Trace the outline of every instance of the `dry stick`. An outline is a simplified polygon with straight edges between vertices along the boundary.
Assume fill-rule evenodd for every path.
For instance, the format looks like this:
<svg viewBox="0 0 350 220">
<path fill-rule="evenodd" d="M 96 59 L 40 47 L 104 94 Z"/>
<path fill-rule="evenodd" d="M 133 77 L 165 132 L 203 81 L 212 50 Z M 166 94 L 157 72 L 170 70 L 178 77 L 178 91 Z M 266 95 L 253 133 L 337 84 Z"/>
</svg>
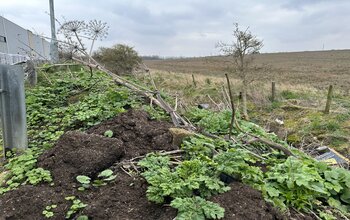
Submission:
<svg viewBox="0 0 350 220">
<path fill-rule="evenodd" d="M 130 173 L 125 170 L 121 165 L 120 168 L 120 169 L 129 176 L 132 177 L 133 177 Z"/>
<path fill-rule="evenodd" d="M 49 78 L 48 77 L 46 73 L 44 72 L 42 72 L 44 76 L 49 83 L 50 85 L 54 85 L 53 84 Z"/>
<path fill-rule="evenodd" d="M 156 91 L 158 91 L 158 89 L 155 83 L 151 73 L 148 68 L 147 70 L 146 68 L 146 72 L 148 72 L 150 78 L 153 86 Z"/>
<path fill-rule="evenodd" d="M 174 154 L 182 153 L 185 151 L 183 150 L 175 150 L 171 151 L 161 152 L 159 154 L 163 156 L 165 155 L 169 155 Z"/>
<path fill-rule="evenodd" d="M 282 151 L 285 155 L 289 156 L 293 155 L 290 151 L 281 145 L 279 144 L 260 137 L 246 132 L 249 136 L 253 137 L 256 139 L 253 141 L 258 141 L 268 145 L 272 148 Z M 244 132 L 240 127 L 237 121 L 234 117 L 235 117 L 235 110 L 233 101 L 232 96 L 229 79 L 227 74 L 225 74 L 227 80 L 229 91 L 230 99 L 232 110 L 232 115 L 229 134 L 229 140 L 232 131 L 233 125 L 234 122 L 237 128 L 237 129 L 244 133 Z"/>
<path fill-rule="evenodd" d="M 156 85 L 154 81 L 151 73 L 147 67 L 146 67 L 144 63 L 145 70 L 147 74 L 148 73 L 153 86 L 156 91 L 158 92 L 157 86 Z M 150 107 L 153 108 L 153 101 L 151 98 L 150 103 Z"/>
<path fill-rule="evenodd" d="M 220 109 L 219 103 L 218 105 L 214 100 L 213 100 L 209 94 L 207 94 L 207 97 L 211 100 L 209 101 L 213 102 L 214 106 L 215 104 L 219 111 Z"/>
<path fill-rule="evenodd" d="M 224 85 L 223 86 L 224 97 L 228 104 L 226 104 L 230 107 L 228 108 L 231 108 L 229 100 L 230 99 L 226 89 Z"/>
<path fill-rule="evenodd" d="M 38 67 L 36 68 L 41 69 L 48 69 L 52 67 L 61 66 L 75 66 L 78 64 L 74 63 L 61 63 L 57 64 L 52 64 L 48 66 Z"/>
<path fill-rule="evenodd" d="M 174 111 L 177 111 L 178 105 L 178 96 L 176 93 L 175 102 Z"/>
<path fill-rule="evenodd" d="M 285 155 L 290 156 L 294 155 L 293 154 L 292 152 L 283 146 L 277 143 L 273 142 L 269 140 L 252 134 L 248 133 L 246 133 L 250 136 L 255 138 L 256 139 L 251 141 L 248 143 L 252 143 L 256 141 L 269 145 L 271 148 L 282 151 Z"/>
<path fill-rule="evenodd" d="M 182 125 L 179 123 L 183 123 L 183 125 L 186 125 L 188 123 L 183 120 L 181 120 L 181 118 L 163 99 L 160 95 L 160 94 L 158 91 L 156 95 L 157 99 L 156 99 L 159 103 L 160 101 L 161 106 L 166 112 L 170 114 L 172 121 L 176 127 L 180 127 Z"/>
<path fill-rule="evenodd" d="M 229 92 L 229 96 L 232 110 L 232 114 L 231 119 L 229 133 L 229 139 L 231 139 L 231 137 L 233 126 L 235 119 L 235 106 L 234 106 L 232 93 L 229 79 L 228 74 L 225 74 L 227 81 Z"/>
<path fill-rule="evenodd" d="M 142 93 L 147 93 L 148 95 L 145 95 L 149 98 L 150 98 L 148 92 L 149 93 L 153 93 L 153 92 L 138 85 L 136 85 L 133 83 L 124 79 L 123 78 L 118 76 L 100 65 L 87 62 L 77 58 L 73 57 L 73 61 L 74 60 L 83 64 L 89 67 L 95 68 L 102 71 L 106 72 L 109 76 L 111 76 L 114 81 L 119 84 L 123 85 L 128 88 L 135 91 L 144 94 Z M 155 100 L 154 97 L 153 99 Z"/>
</svg>

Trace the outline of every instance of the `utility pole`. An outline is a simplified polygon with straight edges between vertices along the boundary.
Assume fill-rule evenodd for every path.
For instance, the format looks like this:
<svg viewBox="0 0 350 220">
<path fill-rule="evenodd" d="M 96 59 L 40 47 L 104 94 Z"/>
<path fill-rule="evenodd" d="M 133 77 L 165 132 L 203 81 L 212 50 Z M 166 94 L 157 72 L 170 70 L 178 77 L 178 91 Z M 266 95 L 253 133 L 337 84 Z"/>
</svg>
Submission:
<svg viewBox="0 0 350 220">
<path fill-rule="evenodd" d="M 51 60 L 53 63 L 57 63 L 59 61 L 58 50 L 58 44 L 56 36 L 55 22 L 54 7 L 54 0 L 49 0 L 50 10 L 51 29 L 51 37 L 50 50 L 50 54 Z"/>
</svg>

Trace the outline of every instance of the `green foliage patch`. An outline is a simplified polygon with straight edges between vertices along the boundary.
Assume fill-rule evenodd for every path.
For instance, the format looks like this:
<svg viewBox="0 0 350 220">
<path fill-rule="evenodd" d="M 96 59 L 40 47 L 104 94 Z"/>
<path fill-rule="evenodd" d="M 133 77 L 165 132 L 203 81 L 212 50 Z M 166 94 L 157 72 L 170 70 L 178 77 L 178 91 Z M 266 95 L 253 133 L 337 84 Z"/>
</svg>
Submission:
<svg viewBox="0 0 350 220">
<path fill-rule="evenodd" d="M 326 219 L 335 219 L 335 212 L 345 216 L 350 212 L 350 172 L 342 168 L 332 168 L 307 156 L 301 152 L 293 150 L 296 156 L 284 157 L 277 151 L 267 152 L 259 158 L 247 150 L 248 146 L 238 141 L 234 142 L 229 142 L 222 139 L 212 139 L 197 134 L 184 140 L 181 149 L 185 151 L 181 163 L 169 156 L 163 156 L 155 154 L 150 154 L 138 164 L 144 169 L 142 173 L 149 185 L 147 192 L 148 200 L 158 203 L 164 203 L 166 198 L 171 198 L 170 206 L 178 209 L 177 219 L 211 219 L 222 218 L 221 212 L 222 208 L 215 204 L 208 205 L 207 199 L 212 195 L 225 192 L 230 188 L 219 179 L 220 174 L 226 174 L 261 191 L 266 201 L 270 202 L 284 211 L 292 207 L 306 212 L 313 211 L 319 213 L 319 217 Z M 186 114 L 196 125 L 200 125 L 205 131 L 218 134 L 227 134 L 230 116 L 230 111 L 216 113 L 200 109 L 194 109 Z M 278 139 L 275 135 L 266 133 L 263 129 L 252 123 L 239 121 L 242 130 L 268 139 L 286 146 L 286 143 Z M 235 129 L 234 134 L 236 138 L 245 134 Z M 263 172 L 257 164 L 261 164 L 268 169 Z"/>
<path fill-rule="evenodd" d="M 22 184 L 30 183 L 34 185 L 40 182 L 52 182 L 50 172 L 36 166 L 37 158 L 45 149 L 50 148 L 61 135 L 68 130 L 79 129 L 83 130 L 125 111 L 125 108 L 129 108 L 138 106 L 138 98 L 130 94 L 126 88 L 120 87 L 114 84 L 112 80 L 105 74 L 101 72 L 95 72 L 92 77 L 89 72 L 82 69 L 77 72 L 62 72 L 50 73 L 48 81 L 48 76 L 42 77 L 44 73 L 39 74 L 39 78 L 42 79 L 36 87 L 26 89 L 27 124 L 28 128 L 29 149 L 8 160 L 4 168 L 9 171 L 6 177 L 6 182 L 4 186 L 0 187 L 0 194 L 15 188 Z"/>
</svg>

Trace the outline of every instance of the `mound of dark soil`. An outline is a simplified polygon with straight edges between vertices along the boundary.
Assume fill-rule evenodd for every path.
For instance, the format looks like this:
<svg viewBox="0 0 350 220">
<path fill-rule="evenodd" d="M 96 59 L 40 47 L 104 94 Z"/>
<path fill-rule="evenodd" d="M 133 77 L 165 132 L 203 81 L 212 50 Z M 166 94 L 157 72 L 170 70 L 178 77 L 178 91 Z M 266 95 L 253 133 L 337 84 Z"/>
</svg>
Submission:
<svg viewBox="0 0 350 220">
<path fill-rule="evenodd" d="M 265 201 L 262 196 L 261 192 L 239 182 L 234 182 L 230 184 L 231 190 L 223 194 L 216 195 L 210 199 L 213 202 L 220 204 L 225 210 L 225 215 L 223 220 L 255 220 L 259 219 L 268 220 L 278 220 L 293 219 L 300 220 L 298 219 L 312 220 L 313 218 L 308 216 L 297 214 L 299 213 L 294 213 L 290 216 L 286 216 L 281 213 L 270 204 Z"/>
<path fill-rule="evenodd" d="M 55 215 L 53 219 L 64 219 L 70 203 L 64 199 L 66 197 L 72 195 L 71 192 L 65 191 L 58 187 L 52 187 L 45 185 L 37 186 L 33 186 L 25 185 L 14 191 L 5 194 L 0 197 L 0 218 L 1 220 L 40 219 L 45 219 L 42 213 L 46 206 L 54 204 L 58 205 L 54 210 Z"/>
<path fill-rule="evenodd" d="M 161 219 L 173 219 L 176 215 L 176 210 L 149 202 L 146 197 L 147 183 L 141 178 L 131 177 L 119 170 L 114 170 L 117 175 L 116 180 L 103 187 L 93 187 L 83 192 L 76 190 L 80 185 L 75 178 L 79 175 L 86 175 L 93 178 L 100 172 L 123 160 L 146 154 L 150 152 L 165 150 L 173 150 L 179 148 L 172 145 L 172 136 L 169 131 L 170 123 L 151 120 L 145 112 L 132 110 L 91 128 L 87 133 L 72 131 L 65 133 L 57 142 L 53 148 L 47 151 L 38 158 L 38 166 L 50 170 L 54 180 L 54 185 L 24 186 L 0 196 L 0 219 L 45 219 L 42 213 L 46 206 L 56 204 L 57 208 L 53 210 L 55 215 L 50 219 L 64 219 L 71 203 L 64 198 L 74 195 L 87 205 L 83 213 L 94 219 L 144 219 L 148 220 Z M 108 130 L 113 130 L 113 138 L 104 137 L 103 133 Z"/>
<path fill-rule="evenodd" d="M 38 166 L 50 170 L 55 183 L 51 186 L 47 184 L 36 186 L 22 186 L 15 190 L 0 196 L 0 219 L 45 219 L 42 213 L 46 206 L 55 204 L 54 215 L 51 219 L 64 219 L 67 211 L 71 205 L 71 201 L 66 201 L 65 197 L 74 195 L 88 206 L 75 215 L 74 219 L 79 215 L 88 215 L 90 219 L 124 219 L 136 220 L 140 219 L 147 220 L 173 220 L 176 215 L 176 210 L 169 207 L 155 204 L 148 201 L 146 197 L 147 183 L 141 177 L 132 177 L 120 170 L 116 164 L 123 160 L 146 154 L 150 152 L 164 150 L 173 150 L 179 148 L 172 145 L 172 136 L 169 131 L 170 123 L 151 120 L 145 112 L 132 110 L 89 129 L 87 133 L 75 131 L 68 132 L 61 137 L 53 148 L 41 155 L 38 160 Z M 278 219 L 282 218 L 265 202 L 259 192 L 240 183 L 235 182 L 231 184 L 232 191 L 213 197 L 212 201 L 219 203 L 225 210 L 225 219 Z M 118 176 L 115 180 L 102 187 L 93 187 L 82 192 L 76 189 L 81 185 L 74 179 L 79 175 L 86 175 L 94 179 L 99 172 L 111 167 Z M 113 137 L 109 138 L 102 135 L 108 130 L 113 131 Z"/>
<path fill-rule="evenodd" d="M 110 167 L 115 162 L 120 160 L 124 155 L 123 146 L 123 142 L 117 139 L 111 138 L 93 134 L 87 134 L 77 131 L 69 131 L 61 137 L 53 148 L 45 152 L 39 159 L 38 166 L 50 170 L 54 179 L 55 184 L 60 185 L 66 185 L 75 182 L 75 177 L 78 175 L 84 175 L 92 177 L 96 177 L 96 174 Z"/>
<path fill-rule="evenodd" d="M 100 187 L 90 194 L 90 199 L 89 206 L 84 209 L 82 213 L 86 215 L 91 216 L 95 219 L 118 219 L 123 220 L 127 219 L 134 220 L 142 219 L 153 220 L 171 220 L 175 218 L 176 214 L 176 210 L 170 207 L 166 207 L 149 202 L 146 197 L 147 184 L 142 178 L 136 177 L 130 177 L 123 172 L 119 172 L 116 182 L 112 184 L 109 184 L 105 187 Z"/>
<path fill-rule="evenodd" d="M 230 184 L 231 190 L 228 192 L 214 196 L 211 200 L 212 201 L 217 203 L 225 209 L 225 215 L 224 219 L 231 220 L 231 219 L 244 220 L 250 219 L 252 220 L 258 219 L 271 220 L 280 218 L 280 214 L 273 209 L 270 205 L 265 202 L 260 192 L 254 189 L 239 182 L 234 182 Z"/>
<path fill-rule="evenodd" d="M 173 125 L 167 122 L 151 120 L 146 112 L 140 111 L 131 110 L 123 114 L 110 120 L 105 121 L 98 125 L 93 127 L 86 132 L 90 133 L 102 135 L 108 130 L 113 131 L 113 138 L 120 139 L 123 143 L 125 154 L 124 158 L 129 159 L 137 156 L 144 155 L 150 152 L 164 150 L 172 150 L 177 148 L 176 146 L 172 146 L 172 136 L 168 129 Z"/>
</svg>

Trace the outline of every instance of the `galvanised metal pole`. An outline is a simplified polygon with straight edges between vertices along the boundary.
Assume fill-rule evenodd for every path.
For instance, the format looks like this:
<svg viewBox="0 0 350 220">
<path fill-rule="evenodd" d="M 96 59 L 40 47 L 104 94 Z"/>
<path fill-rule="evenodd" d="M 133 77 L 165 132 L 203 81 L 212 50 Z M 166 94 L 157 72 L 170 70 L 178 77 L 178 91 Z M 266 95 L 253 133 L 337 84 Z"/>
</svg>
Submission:
<svg viewBox="0 0 350 220">
<path fill-rule="evenodd" d="M 22 66 L 0 65 L 0 111 L 3 136 L 4 148 L 5 151 L 11 149 L 27 149 L 27 137 L 26 114 L 25 104 L 24 83 L 24 72 Z"/>
<path fill-rule="evenodd" d="M 54 2 L 53 0 L 49 0 L 50 10 L 51 29 L 51 37 L 50 50 L 50 54 L 51 60 L 53 63 L 57 63 L 59 60 L 58 48 L 58 44 L 56 36 L 55 22 L 54 7 Z"/>
</svg>

